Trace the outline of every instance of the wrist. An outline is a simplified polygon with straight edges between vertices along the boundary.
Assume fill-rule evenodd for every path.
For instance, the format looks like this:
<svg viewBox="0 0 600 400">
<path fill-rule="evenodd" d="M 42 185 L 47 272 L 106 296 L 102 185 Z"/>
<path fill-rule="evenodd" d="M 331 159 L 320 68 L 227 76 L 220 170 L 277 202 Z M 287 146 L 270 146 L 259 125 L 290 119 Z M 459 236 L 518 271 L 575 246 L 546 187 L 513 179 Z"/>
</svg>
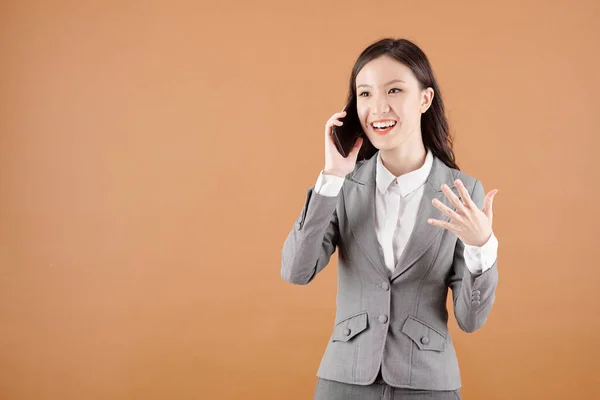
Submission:
<svg viewBox="0 0 600 400">
<path fill-rule="evenodd" d="M 340 172 L 332 170 L 323 169 L 322 173 L 325 175 L 332 175 L 340 177 L 345 178 L 346 174 L 344 174 Z"/>
</svg>

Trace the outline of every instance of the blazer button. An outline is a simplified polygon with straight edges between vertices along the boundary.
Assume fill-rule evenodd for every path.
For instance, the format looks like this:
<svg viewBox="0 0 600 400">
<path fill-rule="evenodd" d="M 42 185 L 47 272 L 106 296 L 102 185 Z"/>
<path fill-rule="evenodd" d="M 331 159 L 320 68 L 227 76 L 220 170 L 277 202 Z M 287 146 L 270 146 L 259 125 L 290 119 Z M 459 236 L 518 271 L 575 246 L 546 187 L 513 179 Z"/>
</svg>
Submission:
<svg viewBox="0 0 600 400">
<path fill-rule="evenodd" d="M 381 284 L 381 288 L 386 291 L 389 290 L 389 284 L 387 282 L 384 282 Z"/>
<path fill-rule="evenodd" d="M 351 334 L 351 330 L 348 328 L 347 327 L 344 331 L 344 335 L 347 336 L 349 336 Z"/>
<path fill-rule="evenodd" d="M 480 290 L 474 290 L 472 293 L 475 295 L 479 296 L 480 294 Z"/>
<path fill-rule="evenodd" d="M 480 301 L 479 300 L 476 300 L 472 301 L 472 304 L 476 306 L 479 306 L 480 305 Z"/>
<path fill-rule="evenodd" d="M 422 337 L 421 339 L 421 343 L 425 345 L 427 345 L 428 344 L 430 340 L 429 338 L 425 336 L 426 337 Z"/>
<path fill-rule="evenodd" d="M 385 323 L 389 320 L 388 319 L 387 315 L 383 314 L 378 317 L 378 318 L 381 323 Z"/>
</svg>

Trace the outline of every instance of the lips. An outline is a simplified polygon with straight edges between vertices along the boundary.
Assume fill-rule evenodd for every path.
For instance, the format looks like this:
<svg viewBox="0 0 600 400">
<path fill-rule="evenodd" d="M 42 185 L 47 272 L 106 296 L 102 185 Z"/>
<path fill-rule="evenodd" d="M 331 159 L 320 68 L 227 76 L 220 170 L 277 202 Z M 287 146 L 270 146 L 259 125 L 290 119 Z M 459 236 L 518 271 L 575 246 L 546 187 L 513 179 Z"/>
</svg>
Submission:
<svg viewBox="0 0 600 400">
<path fill-rule="evenodd" d="M 390 119 L 383 119 L 381 120 L 372 121 L 370 124 L 374 129 L 378 129 L 378 127 L 382 129 L 385 129 L 382 127 L 393 126 L 398 122 L 396 120 Z"/>
<path fill-rule="evenodd" d="M 379 135 L 384 135 L 391 131 L 397 124 L 397 121 L 389 119 L 387 120 L 381 120 L 375 121 L 369 124 L 374 132 Z"/>
</svg>

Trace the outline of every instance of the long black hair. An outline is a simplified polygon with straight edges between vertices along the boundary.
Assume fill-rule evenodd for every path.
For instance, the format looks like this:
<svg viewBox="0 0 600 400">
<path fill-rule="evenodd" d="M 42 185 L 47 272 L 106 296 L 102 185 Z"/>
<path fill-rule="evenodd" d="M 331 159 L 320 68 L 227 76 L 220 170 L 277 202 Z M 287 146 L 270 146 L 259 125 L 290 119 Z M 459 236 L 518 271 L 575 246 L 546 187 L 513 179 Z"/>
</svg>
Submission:
<svg viewBox="0 0 600 400">
<path fill-rule="evenodd" d="M 354 64 L 351 75 L 347 103 L 356 104 L 357 97 L 356 88 L 356 78 L 360 70 L 370 61 L 384 55 L 390 56 L 410 68 L 418 81 L 420 90 L 430 87 L 434 90 L 434 94 L 431 106 L 421 116 L 421 128 L 423 145 L 449 167 L 459 170 L 453 151 L 453 143 L 444 109 L 441 92 L 434 75 L 428 59 L 423 51 L 414 43 L 406 39 L 384 38 L 373 43 L 363 50 Z M 363 135 L 363 142 L 357 158 L 359 160 L 371 158 L 377 151 L 366 135 Z"/>
</svg>

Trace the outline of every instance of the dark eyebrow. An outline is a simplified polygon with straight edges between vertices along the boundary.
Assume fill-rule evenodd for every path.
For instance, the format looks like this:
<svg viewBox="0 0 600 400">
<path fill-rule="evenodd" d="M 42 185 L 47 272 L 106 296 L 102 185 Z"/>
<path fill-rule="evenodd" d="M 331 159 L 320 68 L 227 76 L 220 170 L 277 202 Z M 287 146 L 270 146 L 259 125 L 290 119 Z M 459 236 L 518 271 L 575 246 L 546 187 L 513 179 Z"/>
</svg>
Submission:
<svg viewBox="0 0 600 400">
<path fill-rule="evenodd" d="M 398 82 L 407 83 L 404 81 L 399 79 L 395 79 L 386 83 L 384 86 L 390 85 L 392 83 Z M 362 84 L 358 86 L 357 85 L 357 89 L 361 87 L 361 86 L 372 87 L 371 85 L 366 84 Z"/>
</svg>

